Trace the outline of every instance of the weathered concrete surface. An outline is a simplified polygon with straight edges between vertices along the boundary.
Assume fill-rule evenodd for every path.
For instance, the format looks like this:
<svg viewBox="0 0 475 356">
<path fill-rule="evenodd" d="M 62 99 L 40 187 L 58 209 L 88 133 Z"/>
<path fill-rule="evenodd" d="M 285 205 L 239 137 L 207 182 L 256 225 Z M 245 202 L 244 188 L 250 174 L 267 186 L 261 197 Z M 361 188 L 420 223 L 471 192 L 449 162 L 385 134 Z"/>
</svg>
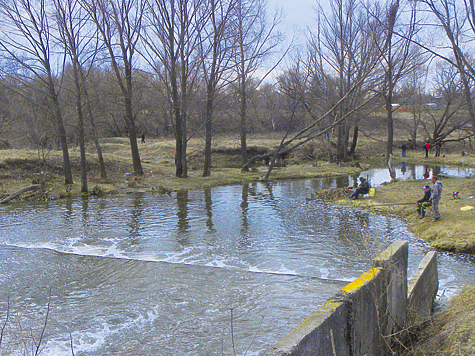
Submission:
<svg viewBox="0 0 475 356">
<path fill-rule="evenodd" d="M 315 313 L 261 355 L 264 356 L 321 356 L 373 356 L 385 354 L 386 343 L 391 341 L 390 335 L 404 325 L 408 303 L 411 317 L 424 318 L 430 315 L 438 287 L 436 252 L 431 252 L 424 258 L 409 285 L 409 301 L 408 296 L 407 271 L 408 243 L 398 240 L 373 261 L 376 267 L 365 273 L 357 279 L 340 290 L 338 294 Z"/>
<path fill-rule="evenodd" d="M 375 267 L 383 267 L 386 280 L 387 300 L 387 308 L 384 312 L 385 321 L 381 324 L 385 325 L 383 333 L 388 343 L 392 342 L 390 335 L 394 334 L 404 322 L 406 318 L 408 286 L 407 281 L 408 255 L 408 241 L 396 241 L 377 257 L 374 259 Z"/>
<path fill-rule="evenodd" d="M 366 272 L 356 280 L 340 290 L 349 301 L 349 309 L 350 311 L 348 321 L 350 325 L 350 355 L 381 355 L 383 351 L 381 324 L 380 315 L 383 315 L 382 311 L 386 310 L 385 277 L 383 269 L 378 267 Z"/>
<path fill-rule="evenodd" d="M 263 354 L 267 356 L 279 356 L 286 355 L 290 356 L 303 355 L 307 356 L 316 355 L 349 355 L 347 320 L 348 309 L 345 303 L 332 300 L 330 300 L 316 312 L 288 334 L 280 340 L 270 349 Z"/>
<path fill-rule="evenodd" d="M 411 323 L 419 323 L 426 320 L 430 317 L 433 308 L 433 304 L 438 290 L 438 275 L 436 254 L 436 251 L 430 252 L 424 257 L 414 275 L 410 280 L 408 284 L 408 309 L 407 321 Z"/>
</svg>

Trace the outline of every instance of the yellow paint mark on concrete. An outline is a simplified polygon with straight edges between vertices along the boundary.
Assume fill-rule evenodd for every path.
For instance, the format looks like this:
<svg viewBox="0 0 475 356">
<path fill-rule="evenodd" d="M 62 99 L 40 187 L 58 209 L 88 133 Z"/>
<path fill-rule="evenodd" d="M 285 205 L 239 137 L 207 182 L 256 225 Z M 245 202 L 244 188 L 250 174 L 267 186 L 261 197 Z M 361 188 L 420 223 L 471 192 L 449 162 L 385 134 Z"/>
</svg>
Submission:
<svg viewBox="0 0 475 356">
<path fill-rule="evenodd" d="M 349 293 L 355 290 L 356 290 L 362 286 L 367 282 L 375 277 L 382 269 L 381 267 L 377 267 L 370 270 L 362 274 L 359 278 L 342 288 L 341 290 L 345 292 Z"/>
<path fill-rule="evenodd" d="M 301 328 L 306 326 L 310 321 L 316 317 L 317 317 L 323 313 L 328 313 L 328 315 L 331 315 L 332 311 L 344 303 L 330 299 L 321 307 L 309 317 L 303 320 L 294 330 L 296 330 L 301 329 Z"/>
<path fill-rule="evenodd" d="M 328 300 L 319 310 L 335 309 L 336 308 L 342 304 L 342 302 L 332 300 Z"/>
</svg>

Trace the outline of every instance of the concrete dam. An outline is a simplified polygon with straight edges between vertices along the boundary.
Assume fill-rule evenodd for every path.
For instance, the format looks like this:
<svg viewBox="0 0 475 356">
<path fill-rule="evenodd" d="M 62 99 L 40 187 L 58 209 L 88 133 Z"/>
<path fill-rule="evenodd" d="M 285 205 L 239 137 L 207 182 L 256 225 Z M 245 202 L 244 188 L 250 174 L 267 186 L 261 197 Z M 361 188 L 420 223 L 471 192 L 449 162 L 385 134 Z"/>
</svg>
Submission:
<svg viewBox="0 0 475 356">
<path fill-rule="evenodd" d="M 438 277 L 436 251 L 428 252 L 409 281 L 407 277 L 408 259 L 408 241 L 396 241 L 372 261 L 374 267 L 343 288 L 312 315 L 303 321 L 294 329 L 260 356 L 375 356 L 384 355 L 400 331 L 406 327 L 426 320 L 430 317 L 438 289 Z"/>
</svg>

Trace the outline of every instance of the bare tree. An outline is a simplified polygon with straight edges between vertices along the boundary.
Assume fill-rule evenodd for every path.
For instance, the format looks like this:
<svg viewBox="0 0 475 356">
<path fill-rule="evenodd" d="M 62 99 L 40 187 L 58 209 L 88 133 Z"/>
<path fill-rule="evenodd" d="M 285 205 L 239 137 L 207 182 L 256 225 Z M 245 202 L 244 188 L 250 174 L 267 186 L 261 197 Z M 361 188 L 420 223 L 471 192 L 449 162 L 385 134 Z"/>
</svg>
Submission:
<svg viewBox="0 0 475 356">
<path fill-rule="evenodd" d="M 346 161 L 349 154 L 353 153 L 356 146 L 358 127 L 358 122 L 362 113 L 355 112 L 348 118 L 347 113 L 364 101 L 369 81 L 374 86 L 374 80 L 378 78 L 372 72 L 380 55 L 376 46 L 381 36 L 377 29 L 377 24 L 358 0 L 331 0 L 331 14 L 327 14 L 321 6 L 318 11 L 315 29 L 309 29 L 308 58 L 302 62 L 301 68 L 307 71 L 305 75 L 308 79 L 308 90 L 302 90 L 304 100 L 306 107 L 312 115 L 316 115 L 327 110 L 344 97 L 337 110 L 330 115 L 329 120 L 341 122 L 336 128 L 336 145 L 332 141 L 332 135 L 327 136 L 329 158 L 332 159 L 331 150 L 334 144 L 336 148 L 336 159 L 340 161 Z M 348 151 L 350 132 L 354 127 L 353 142 Z M 346 120 L 340 121 L 342 116 L 347 116 Z M 358 87 L 354 87 L 355 83 L 359 83 Z M 347 95 L 351 89 L 352 95 Z"/>
<path fill-rule="evenodd" d="M 262 69 L 262 65 L 269 58 L 282 42 L 282 35 L 277 31 L 277 27 L 280 22 L 280 16 L 277 12 L 272 19 L 268 21 L 265 9 L 265 0 L 237 0 L 233 22 L 234 39 L 236 48 L 236 53 L 234 57 L 235 64 L 234 67 L 236 73 L 238 88 L 237 94 L 239 107 L 241 150 L 241 154 L 243 169 L 247 171 L 247 126 L 248 104 L 248 93 L 252 79 L 258 69 Z"/>
<path fill-rule="evenodd" d="M 135 61 L 134 55 L 136 54 L 138 43 L 142 29 L 142 18 L 145 7 L 144 1 L 140 0 L 88 0 L 81 3 L 88 13 L 94 24 L 96 25 L 102 40 L 108 52 L 111 65 L 124 100 L 125 118 L 129 133 L 134 173 L 141 176 L 143 172 L 138 147 L 133 98 L 133 76 Z"/>
<path fill-rule="evenodd" d="M 78 118 L 78 129 L 80 152 L 81 186 L 81 192 L 87 193 L 88 191 L 85 148 L 83 102 L 83 83 L 81 83 L 80 72 L 81 41 L 82 37 L 80 31 L 85 28 L 86 22 L 84 17 L 81 13 L 82 8 L 78 5 L 76 1 L 68 0 L 53 0 L 56 14 L 56 21 L 58 26 L 59 36 L 67 54 L 70 58 L 72 64 L 76 101 L 76 107 Z"/>
<path fill-rule="evenodd" d="M 471 62 L 466 46 L 472 42 L 475 37 L 475 2 L 472 0 L 463 0 L 463 3 L 458 1 L 450 0 L 422 0 L 422 3 L 426 4 L 435 16 L 437 20 L 446 34 L 448 40 L 455 60 L 439 55 L 453 65 L 458 69 L 463 86 L 463 90 L 470 119 L 472 128 L 472 134 L 475 134 L 475 109 L 473 106 L 470 85 L 470 80 L 475 80 L 475 70 Z"/>
<path fill-rule="evenodd" d="M 54 44 L 53 33 L 54 29 L 49 23 L 47 11 L 51 8 L 45 0 L 3 0 L 1 4 L 1 14 L 6 21 L 2 24 L 3 35 L 0 41 L 1 54 L 19 66 L 42 83 L 42 87 L 52 104 L 52 115 L 55 120 L 63 154 L 65 184 L 72 184 L 73 180 L 66 137 L 66 132 L 59 102 L 59 93 L 60 89 L 54 75 L 52 62 L 55 58 L 52 52 Z M 30 79 L 26 76 L 25 80 Z"/>
<path fill-rule="evenodd" d="M 98 53 L 98 48 L 97 29 L 89 27 L 87 15 L 84 10 L 76 1 L 70 0 L 54 0 L 55 11 L 60 41 L 71 62 L 73 70 L 73 78 L 75 90 L 76 105 L 79 127 L 79 140 L 81 156 L 81 192 L 87 192 L 87 179 L 85 149 L 85 117 L 84 110 L 88 114 L 98 158 L 101 174 L 101 178 L 106 178 L 106 170 L 98 135 L 95 125 L 93 112 L 86 84 L 86 79 L 85 68 L 91 68 Z"/>
<path fill-rule="evenodd" d="M 393 152 L 393 146 L 394 136 L 393 97 L 398 83 L 407 73 L 411 73 L 414 66 L 418 66 L 422 60 L 418 58 L 419 53 L 413 42 L 417 32 L 416 9 L 417 3 L 410 4 L 408 20 L 406 23 L 402 23 L 401 16 L 402 9 L 400 5 L 400 0 L 391 0 L 386 4 L 386 8 L 373 13 L 375 20 L 384 16 L 380 22 L 382 31 L 384 34 L 383 40 L 378 47 L 381 54 L 381 66 L 384 72 L 383 79 L 383 84 L 380 90 L 385 102 L 385 106 L 387 113 L 387 152 L 386 156 L 388 161 Z"/>
<path fill-rule="evenodd" d="M 184 178 L 188 177 L 188 171 L 186 155 L 187 145 L 187 123 L 190 107 L 190 103 L 198 73 L 199 65 L 198 49 L 200 38 L 197 33 L 203 28 L 204 20 L 198 17 L 203 14 L 198 11 L 201 4 L 200 0 L 147 0 L 147 31 L 143 33 L 144 49 L 144 57 L 165 86 L 174 118 L 176 150 L 175 156 L 176 164 L 176 176 Z"/>
<path fill-rule="evenodd" d="M 470 120 L 464 113 L 467 107 L 465 97 L 463 94 L 464 90 L 464 85 L 457 69 L 451 65 L 445 62 L 440 62 L 435 65 L 436 73 L 434 90 L 439 99 L 437 106 L 438 111 L 426 106 L 424 109 L 424 115 L 429 118 L 421 122 L 427 135 L 432 144 L 438 141 L 441 142 L 446 140 L 454 133 L 458 133 L 461 139 L 467 137 L 467 127 L 469 126 Z M 455 140 L 455 138 L 450 139 Z"/>
<path fill-rule="evenodd" d="M 9 128 L 12 123 L 14 119 L 10 110 L 10 106 L 9 93 L 6 82 L 3 79 L 0 85 L 0 136 Z"/>
<path fill-rule="evenodd" d="M 207 0 L 203 2 L 204 16 L 200 16 L 201 19 L 209 18 L 208 22 L 198 34 L 202 37 L 199 43 L 199 48 L 203 77 L 206 87 L 205 132 L 205 145 L 203 177 L 210 176 L 211 172 L 211 154 L 213 113 L 217 91 L 230 81 L 222 82 L 223 76 L 229 72 L 232 49 L 230 33 L 226 29 L 229 23 L 236 1 L 234 0 Z"/>
<path fill-rule="evenodd" d="M 412 72 L 408 73 L 407 77 L 403 81 L 397 94 L 399 103 L 404 107 L 407 107 L 412 114 L 412 120 L 407 122 L 403 121 L 402 123 L 409 134 L 410 140 L 410 148 L 416 148 L 416 144 L 418 135 L 418 130 L 423 122 L 425 112 L 426 112 L 424 104 L 428 103 L 427 99 L 431 101 L 431 97 L 425 93 L 425 86 L 427 81 L 428 71 L 428 66 L 422 65 L 421 66 L 412 68 Z"/>
</svg>

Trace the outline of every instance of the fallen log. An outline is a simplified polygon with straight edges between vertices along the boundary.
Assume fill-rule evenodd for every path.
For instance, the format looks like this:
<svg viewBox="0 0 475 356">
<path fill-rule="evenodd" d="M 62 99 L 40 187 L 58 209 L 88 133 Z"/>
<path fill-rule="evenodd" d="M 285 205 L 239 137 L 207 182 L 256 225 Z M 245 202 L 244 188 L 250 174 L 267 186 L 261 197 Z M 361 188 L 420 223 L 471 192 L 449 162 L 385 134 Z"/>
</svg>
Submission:
<svg viewBox="0 0 475 356">
<path fill-rule="evenodd" d="M 16 192 L 12 194 L 6 198 L 0 201 L 0 204 L 6 203 L 12 200 L 18 196 L 26 192 L 31 191 L 35 191 L 40 189 L 41 188 L 41 184 L 37 184 L 39 185 L 33 185 L 25 187 L 20 189 Z"/>
</svg>

